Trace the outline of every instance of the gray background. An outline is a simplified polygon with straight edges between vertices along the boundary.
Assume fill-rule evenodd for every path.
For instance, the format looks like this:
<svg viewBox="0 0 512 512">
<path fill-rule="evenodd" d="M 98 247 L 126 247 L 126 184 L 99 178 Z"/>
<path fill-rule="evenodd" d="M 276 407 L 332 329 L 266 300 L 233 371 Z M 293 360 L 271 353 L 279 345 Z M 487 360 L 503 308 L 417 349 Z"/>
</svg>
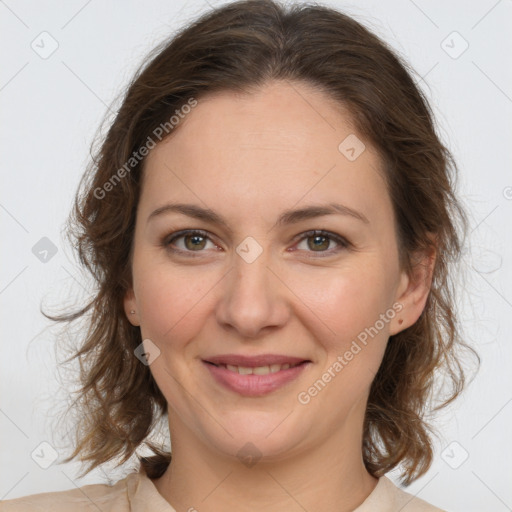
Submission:
<svg viewBox="0 0 512 512">
<path fill-rule="evenodd" d="M 2 262 L 0 269 L 0 301 L 2 341 L 0 423 L 0 498 L 10 499 L 28 494 L 66 489 L 120 478 L 130 469 L 126 466 L 117 471 L 95 470 L 84 479 L 77 479 L 78 463 L 40 467 L 62 457 L 61 447 L 65 432 L 52 423 L 70 388 L 59 381 L 54 350 L 56 330 L 39 312 L 41 304 L 53 308 L 87 297 L 90 288 L 61 232 L 78 182 L 89 157 L 89 146 L 107 109 L 122 91 L 146 52 L 198 14 L 224 2 L 151 0 L 146 2 L 82 0 L 64 2 L 0 1 L 0 39 L 3 50 L 0 71 L 0 129 L 2 185 L 0 195 Z M 510 66 L 512 4 L 510 0 L 455 1 L 397 0 L 382 2 L 364 1 L 354 2 L 335 1 L 323 2 L 349 13 L 378 33 L 415 67 L 418 82 L 432 102 L 444 141 L 454 153 L 460 168 L 460 194 L 470 211 L 471 235 L 465 258 L 464 298 L 460 309 L 466 335 L 482 356 L 482 369 L 461 400 L 437 418 L 436 425 L 440 432 L 435 460 L 429 472 L 406 490 L 449 511 L 512 511 L 512 437 L 509 429 L 512 418 L 511 334 L 512 330 L 511 244 L 512 182 L 510 148 L 512 137 L 512 70 Z"/>
</svg>

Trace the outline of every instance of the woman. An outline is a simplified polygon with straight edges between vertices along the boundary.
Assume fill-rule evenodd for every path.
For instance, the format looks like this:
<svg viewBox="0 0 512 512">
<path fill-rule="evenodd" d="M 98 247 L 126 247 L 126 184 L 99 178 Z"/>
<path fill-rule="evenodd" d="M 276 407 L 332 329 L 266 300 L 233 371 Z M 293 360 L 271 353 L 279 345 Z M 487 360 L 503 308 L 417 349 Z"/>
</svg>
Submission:
<svg viewBox="0 0 512 512">
<path fill-rule="evenodd" d="M 76 403 L 81 416 L 75 450 L 66 461 L 77 457 L 89 463 L 86 473 L 112 459 L 128 460 L 144 442 L 155 455 L 140 457 L 140 468 L 112 486 L 98 485 L 4 501 L 1 510 L 116 510 L 215 511 L 219 510 L 426 511 L 441 510 L 397 488 L 384 474 L 398 466 L 407 485 L 429 470 L 433 454 L 428 415 L 437 375 L 444 374 L 451 384 L 436 407 L 450 403 L 464 387 L 464 375 L 457 354 L 464 347 L 453 311 L 450 268 L 460 255 L 466 220 L 453 189 L 454 162 L 436 134 L 430 108 L 401 60 L 378 38 L 348 16 L 321 6 L 283 7 L 272 1 L 251 0 L 231 3 L 208 13 L 157 49 L 150 62 L 138 70 L 96 159 L 80 185 L 71 226 L 81 260 L 98 282 L 97 296 L 80 311 L 54 319 L 72 321 L 90 314 L 90 326 L 80 352 L 82 387 Z M 160 420 L 168 422 L 173 453 L 151 441 L 151 433 Z"/>
</svg>

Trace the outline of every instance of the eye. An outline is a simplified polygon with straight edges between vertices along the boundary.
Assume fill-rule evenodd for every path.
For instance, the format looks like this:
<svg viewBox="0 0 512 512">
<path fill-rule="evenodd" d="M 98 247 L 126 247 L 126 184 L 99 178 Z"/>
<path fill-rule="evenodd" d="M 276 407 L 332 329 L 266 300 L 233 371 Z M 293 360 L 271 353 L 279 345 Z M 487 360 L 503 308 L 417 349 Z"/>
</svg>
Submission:
<svg viewBox="0 0 512 512">
<path fill-rule="evenodd" d="M 305 250 L 309 252 L 324 253 L 331 254 L 350 247 L 349 242 L 337 234 L 321 230 L 312 230 L 302 234 L 297 247 L 301 250 Z M 337 244 L 337 248 L 329 249 L 333 242 Z M 299 247 L 301 243 L 305 243 L 307 249 L 303 249 Z"/>
<path fill-rule="evenodd" d="M 206 231 L 198 230 L 185 230 L 173 234 L 173 235 L 163 240 L 163 245 L 170 250 L 176 252 L 200 252 L 206 248 L 208 241 L 215 247 L 217 247 L 210 239 Z M 176 243 L 176 242 L 182 240 L 183 244 Z"/>
</svg>

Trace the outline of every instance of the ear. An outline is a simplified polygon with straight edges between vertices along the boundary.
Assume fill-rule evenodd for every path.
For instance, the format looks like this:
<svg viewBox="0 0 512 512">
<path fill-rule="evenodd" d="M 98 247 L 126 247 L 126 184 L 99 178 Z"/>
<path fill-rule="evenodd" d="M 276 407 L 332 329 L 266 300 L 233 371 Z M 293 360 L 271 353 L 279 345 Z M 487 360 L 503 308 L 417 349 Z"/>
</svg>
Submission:
<svg viewBox="0 0 512 512">
<path fill-rule="evenodd" d="M 140 322 L 138 312 L 137 305 L 134 293 L 133 288 L 126 291 L 124 298 L 124 310 L 127 317 L 131 324 L 135 326 L 139 326 Z"/>
<path fill-rule="evenodd" d="M 394 335 L 411 326 L 418 320 L 425 307 L 431 287 L 432 279 L 436 258 L 436 249 L 434 244 L 430 249 L 419 251 L 412 256 L 411 261 L 411 271 L 402 270 L 399 284 L 395 298 L 395 303 L 401 304 L 401 309 L 397 309 L 397 313 L 390 325 L 390 335 Z"/>
</svg>

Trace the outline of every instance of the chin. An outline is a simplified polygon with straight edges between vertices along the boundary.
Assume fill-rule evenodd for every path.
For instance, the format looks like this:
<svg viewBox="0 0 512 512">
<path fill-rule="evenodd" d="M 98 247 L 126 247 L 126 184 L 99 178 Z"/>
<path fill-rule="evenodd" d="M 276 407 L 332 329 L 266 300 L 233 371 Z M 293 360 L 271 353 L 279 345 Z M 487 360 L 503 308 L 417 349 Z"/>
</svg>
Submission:
<svg viewBox="0 0 512 512">
<path fill-rule="evenodd" d="M 249 467 L 254 461 L 269 462 L 279 461 L 300 450 L 307 438 L 307 432 L 302 430 L 305 422 L 301 422 L 302 428 L 295 424 L 291 415 L 262 413 L 258 414 L 253 412 L 232 419 L 227 415 L 222 416 L 225 420 L 224 425 L 228 425 L 226 431 L 220 427 L 214 432 L 204 433 L 209 446 L 215 446 L 217 451 L 229 456 L 233 456 Z"/>
</svg>

